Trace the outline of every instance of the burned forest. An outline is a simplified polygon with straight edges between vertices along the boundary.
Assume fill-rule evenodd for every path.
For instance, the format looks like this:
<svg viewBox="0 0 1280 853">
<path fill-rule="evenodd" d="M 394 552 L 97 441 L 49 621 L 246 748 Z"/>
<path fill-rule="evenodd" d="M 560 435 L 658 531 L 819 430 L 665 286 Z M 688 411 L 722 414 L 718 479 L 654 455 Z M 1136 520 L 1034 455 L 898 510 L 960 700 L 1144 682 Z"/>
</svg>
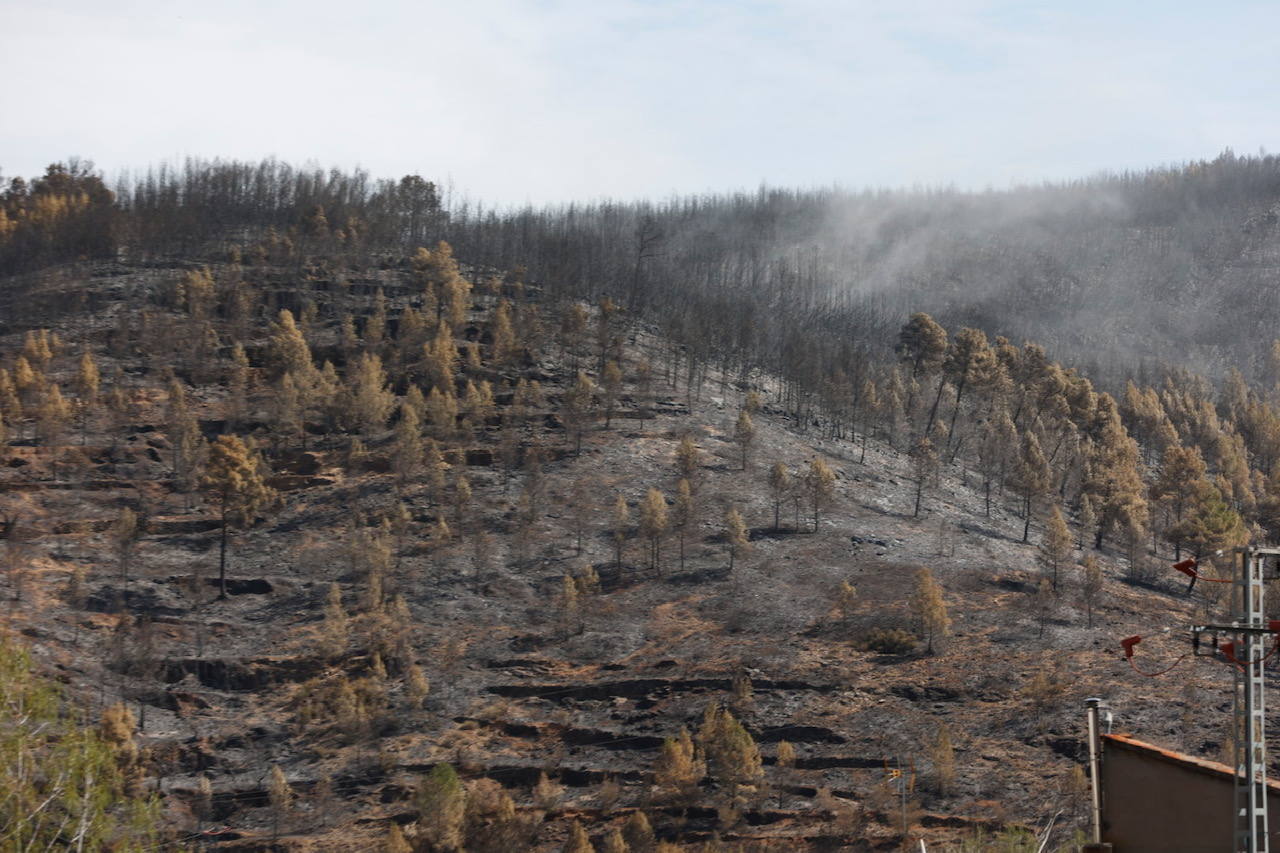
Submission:
<svg viewBox="0 0 1280 853">
<path fill-rule="evenodd" d="M 1182 655 L 1181 625 L 1227 617 L 1230 602 L 1211 580 L 1190 589 L 1169 565 L 1192 555 L 1206 578 L 1226 576 L 1234 546 L 1280 542 L 1280 189 L 1280 159 L 1226 153 L 1211 161 L 1002 192 L 787 190 L 544 207 L 484 207 L 416 174 L 395 180 L 267 162 L 189 161 L 113 179 L 74 159 L 0 191 L 0 850 L 422 851 L 426 853 L 902 850 L 1074 850 L 1089 824 L 1082 700 L 1104 697 L 1121 727 L 1207 760 L 1230 756 L 1230 671 L 1198 661 L 1170 679 L 1144 679 L 1117 642 L 1139 632 L 1153 661 Z"/>
</svg>

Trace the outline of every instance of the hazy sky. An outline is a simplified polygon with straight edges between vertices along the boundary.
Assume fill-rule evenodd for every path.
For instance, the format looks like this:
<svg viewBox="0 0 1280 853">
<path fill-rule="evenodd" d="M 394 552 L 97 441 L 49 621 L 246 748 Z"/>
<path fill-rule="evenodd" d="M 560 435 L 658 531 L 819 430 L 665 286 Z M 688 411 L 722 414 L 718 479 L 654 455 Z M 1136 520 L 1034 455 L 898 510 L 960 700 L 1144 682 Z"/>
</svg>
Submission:
<svg viewBox="0 0 1280 853">
<path fill-rule="evenodd" d="M 0 0 L 0 172 L 30 176 L 69 154 L 91 159 L 107 172 L 195 155 L 362 166 L 380 177 L 416 172 L 488 202 L 518 203 L 781 185 L 897 186 L 918 184 L 986 187 L 1209 158 L 1229 146 L 1242 154 L 1280 145 L 1280 3 L 1102 2 L 925 2 L 542 0 L 275 2 L 271 0 Z"/>
</svg>

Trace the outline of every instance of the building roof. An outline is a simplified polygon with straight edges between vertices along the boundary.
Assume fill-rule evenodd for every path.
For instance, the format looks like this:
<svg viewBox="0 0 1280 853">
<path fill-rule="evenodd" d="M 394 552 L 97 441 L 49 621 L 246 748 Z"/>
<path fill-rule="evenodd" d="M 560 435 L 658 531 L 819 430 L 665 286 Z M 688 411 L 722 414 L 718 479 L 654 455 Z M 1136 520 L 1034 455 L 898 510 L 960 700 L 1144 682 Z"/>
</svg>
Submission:
<svg viewBox="0 0 1280 853">
<path fill-rule="evenodd" d="M 1223 763 L 1197 757 L 1167 749 L 1139 740 L 1127 734 L 1104 734 L 1102 738 L 1104 751 L 1112 746 L 1136 752 L 1182 767 L 1217 777 L 1234 778 L 1235 774 L 1231 767 Z M 1280 780 L 1267 779 L 1268 789 L 1280 795 Z"/>
</svg>

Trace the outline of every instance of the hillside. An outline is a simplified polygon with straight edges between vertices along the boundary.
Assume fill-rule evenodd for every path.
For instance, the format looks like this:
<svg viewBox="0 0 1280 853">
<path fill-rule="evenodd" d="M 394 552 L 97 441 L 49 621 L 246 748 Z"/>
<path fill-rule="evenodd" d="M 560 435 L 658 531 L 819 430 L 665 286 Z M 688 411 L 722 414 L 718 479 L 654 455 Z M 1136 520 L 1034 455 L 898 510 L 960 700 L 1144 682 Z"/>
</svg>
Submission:
<svg viewBox="0 0 1280 853">
<path fill-rule="evenodd" d="M 1158 425 L 1180 417 L 1170 403 L 1144 427 L 1135 402 L 1057 414 L 1046 391 L 1018 431 L 1072 449 L 1047 461 L 1026 538 L 1014 443 L 993 482 L 991 459 L 945 452 L 936 472 L 909 452 L 932 403 L 973 448 L 995 417 L 938 381 L 876 373 L 886 400 L 895 381 L 910 395 L 872 413 L 761 370 L 692 359 L 661 328 L 603 302 L 579 303 L 545 283 L 453 264 L 445 246 L 417 256 L 288 263 L 247 246 L 233 255 L 75 266 L 21 281 L 33 321 L 9 324 L 0 347 L 19 409 L 0 460 L 0 513 L 6 528 L 6 625 L 93 719 L 120 701 L 134 712 L 147 789 L 160 793 L 164 828 L 181 844 L 212 824 L 214 849 L 377 850 L 395 823 L 420 849 L 430 849 L 416 792 L 437 765 L 449 763 L 470 791 L 466 850 L 561 850 L 577 822 L 597 845 L 642 810 L 660 839 L 694 850 L 898 849 L 904 810 L 889 770 L 906 766 L 908 836 L 942 844 L 1058 819 L 1053 843 L 1065 844 L 1086 815 L 1079 780 L 1082 698 L 1104 696 L 1126 731 L 1216 758 L 1226 729 L 1229 671 L 1219 663 L 1188 665 L 1161 680 L 1140 679 L 1123 661 L 1116 638 L 1171 629 L 1141 650 L 1160 659 L 1182 653 L 1179 629 L 1218 603 L 1159 578 L 1170 542 L 1114 518 L 1080 527 L 1083 496 L 1104 497 L 1093 467 L 1121 416 L 1143 440 L 1143 460 L 1158 458 Z M 725 757 L 683 787 L 655 784 L 664 739 L 698 731 L 720 702 L 759 746 L 764 770 L 732 782 Z M 256 471 L 275 492 L 228 526 L 227 597 L 219 597 L 220 486 L 210 481 L 210 446 L 233 434 L 247 440 L 245 477 Z M 911 603 L 924 567 L 940 586 L 951 628 L 926 650 L 928 629 Z M 1051 506 L 1065 505 L 1073 543 L 1053 592 L 1041 553 Z M 1088 627 L 1080 589 L 1084 556 L 1097 557 L 1103 578 Z M 668 521 L 654 552 L 643 518 L 649 489 L 661 491 Z M 1199 550 L 1239 535 L 1245 524 L 1231 508 L 1227 529 L 1173 538 Z M 984 393 L 1010 400 L 1069 375 L 1052 363 L 1029 383 Z M 689 523 L 677 531 L 681 442 L 688 440 Z M 297 800 L 287 808 L 271 806 L 271 767 L 280 768 Z M 1246 505 L 1219 453 L 1217 500 Z M 812 505 L 814 458 L 834 473 L 833 489 Z M 779 462 L 792 480 L 776 512 L 768 476 Z M 746 545 L 725 534 L 731 509 L 742 515 Z M 745 406 L 754 434 L 744 454 L 738 420 Z M 1255 508 L 1268 486 L 1245 468 Z M 91 392 L 84 378 L 87 352 L 102 380 Z M 45 380 L 22 385 L 19 358 Z M 892 364 L 888 349 L 868 351 L 869 364 Z M 66 403 L 50 405 L 50 386 L 67 389 Z"/>
</svg>

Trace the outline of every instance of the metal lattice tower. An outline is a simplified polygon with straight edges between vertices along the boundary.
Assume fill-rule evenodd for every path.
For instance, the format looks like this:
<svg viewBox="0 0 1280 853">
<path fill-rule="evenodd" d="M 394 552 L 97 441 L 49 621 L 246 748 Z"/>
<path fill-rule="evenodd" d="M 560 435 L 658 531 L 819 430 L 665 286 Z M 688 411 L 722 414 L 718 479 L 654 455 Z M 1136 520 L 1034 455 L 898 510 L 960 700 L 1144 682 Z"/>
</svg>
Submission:
<svg viewBox="0 0 1280 853">
<path fill-rule="evenodd" d="M 1280 621 L 1267 621 L 1265 607 L 1265 586 L 1268 580 L 1278 579 L 1274 573 L 1269 579 L 1265 570 L 1267 561 L 1278 562 L 1280 548 L 1236 548 L 1237 570 L 1231 581 L 1233 621 L 1227 624 L 1192 625 L 1193 652 L 1202 655 L 1202 634 L 1209 633 L 1213 638 L 1211 655 L 1216 657 L 1221 650 L 1232 664 L 1234 684 L 1233 746 L 1235 779 L 1233 809 L 1233 853 L 1269 853 L 1269 839 L 1266 769 L 1265 712 L 1265 662 L 1270 655 L 1268 649 L 1280 649 Z M 1175 568 L 1197 579 L 1193 559 L 1191 569 L 1176 563 Z M 1219 634 L 1229 638 L 1227 645 L 1219 647 Z"/>
<path fill-rule="evenodd" d="M 1236 633 L 1239 665 L 1233 666 L 1234 680 L 1235 831 L 1233 849 L 1238 853 L 1265 853 L 1269 850 L 1267 804 L 1265 726 L 1265 659 L 1268 642 L 1263 632 L 1268 629 L 1264 606 L 1265 587 L 1264 557 L 1280 555 L 1279 549 L 1240 548 L 1235 551 L 1241 565 L 1233 586 L 1233 603 L 1236 608 L 1236 627 L 1247 629 Z"/>
</svg>

